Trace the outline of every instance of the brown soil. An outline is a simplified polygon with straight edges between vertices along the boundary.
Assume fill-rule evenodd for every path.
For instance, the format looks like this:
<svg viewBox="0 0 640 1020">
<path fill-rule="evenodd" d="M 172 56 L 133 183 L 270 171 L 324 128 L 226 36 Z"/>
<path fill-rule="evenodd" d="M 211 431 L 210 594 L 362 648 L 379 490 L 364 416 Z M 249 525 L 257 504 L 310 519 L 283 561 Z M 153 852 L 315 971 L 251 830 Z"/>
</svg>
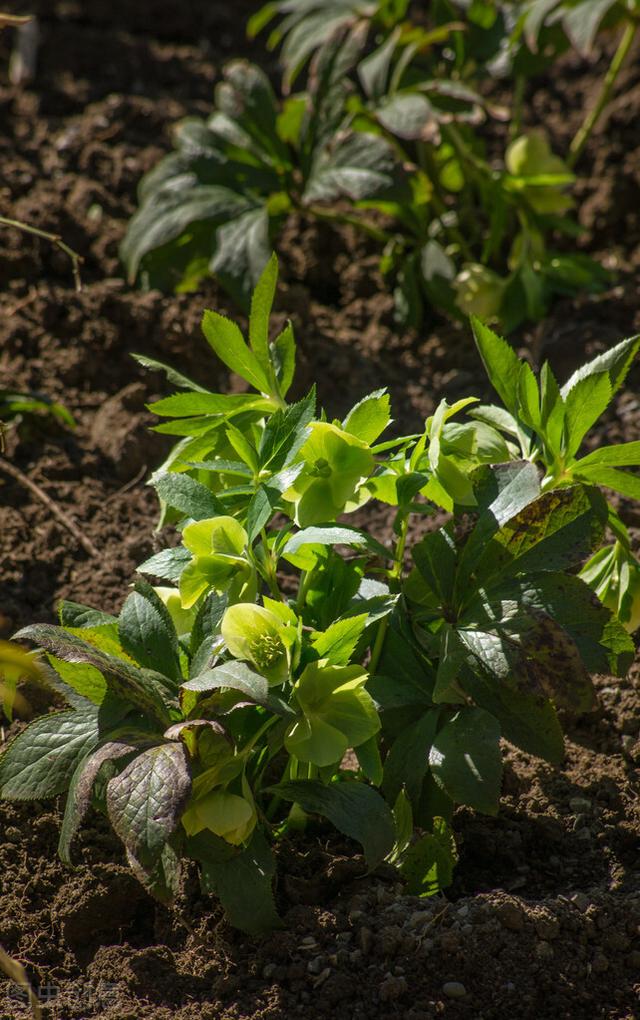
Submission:
<svg viewBox="0 0 640 1020">
<path fill-rule="evenodd" d="M 407 898 L 389 873 L 364 878 L 359 856 L 326 831 L 280 850 L 278 896 L 288 927 L 267 939 L 249 941 L 228 929 L 214 904 L 190 889 L 174 914 L 151 902 L 127 872 L 119 845 L 98 818 L 77 844 L 78 869 L 68 872 L 56 858 L 59 805 L 3 806 L 0 854 L 0 944 L 25 962 L 52 1018 L 241 1020 L 295 1016 L 419 1020 L 426 1017 L 627 1018 L 640 1015 L 640 901 L 638 789 L 634 742 L 640 731 L 638 669 L 625 682 L 599 678 L 599 710 L 583 721 L 569 721 L 566 767 L 556 770 L 508 749 L 503 807 L 497 820 L 460 811 L 455 819 L 462 860 L 448 895 L 426 903 Z M 219 65 L 231 55 L 262 52 L 242 39 L 243 22 L 256 3 L 41 1 L 12 7 L 40 14 L 42 37 L 36 81 L 20 91 L 0 80 L 0 212 L 60 233 L 84 257 L 82 293 L 74 293 L 68 259 L 46 243 L 9 230 L 0 236 L 0 387 L 39 390 L 66 403 L 79 423 L 74 433 L 50 426 L 8 438 L 7 456 L 66 510 L 101 553 L 95 560 L 28 490 L 0 472 L 0 562 L 2 566 L 0 638 L 32 620 L 53 619 L 56 602 L 66 596 L 112 611 L 120 603 L 137 563 L 166 540 L 153 532 L 156 501 L 144 482 L 166 447 L 148 429 L 146 402 L 163 391 L 161 378 L 143 375 L 127 354 L 141 350 L 215 386 L 235 385 L 212 360 L 198 331 L 202 307 L 230 307 L 212 282 L 195 295 L 178 297 L 132 292 L 121 279 L 117 251 L 141 175 L 169 145 L 169 127 L 179 116 L 206 112 Z M 484 394 L 467 330 L 434 322 L 419 335 L 397 332 L 372 249 L 356 237 L 291 222 L 284 235 L 280 309 L 293 317 L 300 346 L 299 393 L 316 377 L 324 404 L 337 415 L 368 390 L 388 384 L 400 426 L 413 429 L 441 395 Z M 518 337 L 537 360 L 549 356 L 563 378 L 583 358 L 640 328 L 636 273 L 640 260 L 640 75 L 637 60 L 585 155 L 579 196 L 585 232 L 579 243 L 620 271 L 616 286 L 598 298 L 558 304 L 547 321 Z M 604 63 L 567 62 L 554 81 L 531 89 L 532 111 L 564 145 L 576 126 L 583 97 L 592 94 Z M 640 438 L 637 368 L 596 439 L 623 440 Z M 26 1016 L 26 1008 L 8 983 L 0 984 L 0 1018 Z M 629 523 L 640 525 L 637 509 L 624 507 Z M 0 67 L 5 66 L 8 37 L 0 41 Z"/>
</svg>

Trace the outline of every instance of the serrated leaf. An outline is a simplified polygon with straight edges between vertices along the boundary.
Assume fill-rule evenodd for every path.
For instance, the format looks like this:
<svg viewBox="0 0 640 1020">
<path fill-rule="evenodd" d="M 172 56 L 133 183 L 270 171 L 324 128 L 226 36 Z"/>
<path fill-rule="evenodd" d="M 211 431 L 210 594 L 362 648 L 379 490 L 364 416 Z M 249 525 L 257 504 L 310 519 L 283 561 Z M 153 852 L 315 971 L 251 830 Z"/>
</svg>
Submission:
<svg viewBox="0 0 640 1020">
<path fill-rule="evenodd" d="M 111 779 L 107 785 L 107 810 L 114 829 L 130 852 L 145 867 L 153 865 L 158 859 L 167 841 L 176 828 L 191 794 L 191 775 L 187 754 L 182 744 L 174 742 L 153 747 L 141 753 L 117 776 Z"/>
<path fill-rule="evenodd" d="M 101 672 L 95 667 L 87 663 L 79 662 L 69 663 L 50 654 L 47 657 L 52 667 L 64 683 L 83 698 L 98 706 L 103 702 L 107 691 L 107 684 Z"/>
<path fill-rule="evenodd" d="M 165 549 L 152 556 L 137 567 L 137 572 L 178 583 L 183 570 L 192 559 L 191 555 L 188 550 L 183 547 Z"/>
<path fill-rule="evenodd" d="M 170 506 L 196 521 L 210 519 L 226 513 L 225 508 L 209 489 L 200 482 L 183 473 L 169 472 L 152 476 L 152 482 L 160 499 Z"/>
<path fill-rule="evenodd" d="M 311 645 L 320 659 L 327 659 L 327 664 L 333 666 L 342 666 L 347 665 L 364 630 L 369 620 L 368 614 L 365 613 L 336 621 L 322 633 L 312 635 Z"/>
<path fill-rule="evenodd" d="M 175 842 L 179 844 L 178 838 L 174 837 L 164 845 L 158 858 L 150 866 L 143 866 L 128 849 L 127 852 L 127 861 L 137 879 L 150 894 L 162 903 L 168 906 L 172 904 L 179 892 L 182 872 L 182 865 L 180 853 L 171 845 Z"/>
<path fill-rule="evenodd" d="M 261 204 L 243 212 L 219 227 L 216 232 L 214 253 L 208 265 L 219 281 L 243 309 L 248 309 L 253 292 L 269 259 L 271 248 L 269 232 L 270 218 L 267 205 Z M 242 371 L 232 368 L 263 393 L 269 393 L 271 389 L 266 372 L 257 358 L 255 363 L 261 370 L 257 373 L 254 366 L 249 368 L 245 357 L 242 362 L 245 366 Z"/>
<path fill-rule="evenodd" d="M 471 317 L 471 322 L 475 340 L 489 379 L 507 409 L 513 414 L 517 414 L 517 384 L 521 362 L 516 353 L 507 342 L 498 336 L 488 327 L 475 317 Z"/>
<path fill-rule="evenodd" d="M 374 443 L 391 422 L 390 409 L 390 399 L 386 390 L 382 389 L 370 394 L 357 403 L 348 414 L 341 428 L 368 444 Z"/>
<path fill-rule="evenodd" d="M 94 751 L 80 761 L 75 770 L 71 779 L 59 838 L 58 851 L 61 860 L 68 865 L 72 864 L 70 853 L 71 844 L 83 821 L 90 807 L 94 783 L 103 764 L 108 761 L 113 761 L 135 752 L 136 748 L 134 744 L 114 740 L 103 744 L 98 750 Z"/>
<path fill-rule="evenodd" d="M 578 381 L 569 391 L 565 399 L 565 415 L 567 440 L 566 449 L 567 456 L 573 456 L 577 451 L 586 433 L 607 407 L 612 397 L 612 390 L 609 380 L 608 372 L 604 372 L 592 374 Z"/>
<path fill-rule="evenodd" d="M 224 316 L 208 309 L 203 315 L 202 328 L 206 339 L 222 362 L 247 381 L 260 392 L 269 393 L 269 381 L 255 355 L 248 347 L 237 324 Z"/>
<path fill-rule="evenodd" d="M 318 201 L 334 201 L 339 198 L 346 197 L 354 201 L 375 197 L 393 186 L 396 169 L 395 157 L 391 147 L 381 136 L 357 132 L 336 141 L 322 150 L 316 159 L 303 194 L 303 201 L 306 205 Z"/>
<path fill-rule="evenodd" d="M 360 548 L 367 548 L 372 552 L 387 559 L 391 558 L 391 553 L 367 533 L 354 528 L 350 528 L 342 526 L 319 525 L 305 528 L 299 531 L 288 540 L 283 555 L 294 554 L 305 545 L 345 545 Z"/>
<path fill-rule="evenodd" d="M 135 591 L 130 593 L 123 605 L 118 622 L 118 631 L 122 647 L 131 657 L 141 665 L 169 677 L 177 682 L 181 679 L 180 653 L 176 630 L 168 610 L 151 586 L 139 581 Z"/>
<path fill-rule="evenodd" d="M 89 706 L 81 709 L 51 713 L 34 721 L 7 745 L 0 759 L 0 795 L 5 798 L 23 800 L 53 797 L 67 788 L 77 764 L 96 744 L 99 738 L 98 707 Z"/>
<path fill-rule="evenodd" d="M 599 466 L 606 467 L 640 466 L 640 441 L 632 441 L 611 446 L 600 447 L 579 460 L 574 470 Z"/>
<path fill-rule="evenodd" d="M 255 408 L 260 410 L 270 406 L 264 399 L 252 394 L 221 394 L 202 392 L 193 392 L 179 393 L 154 402 L 147 406 L 153 413 L 160 416 L 175 417 L 184 417 L 205 415 L 226 416 L 242 410 L 247 410 Z"/>
<path fill-rule="evenodd" d="M 561 393 L 565 399 L 578 382 L 590 376 L 604 371 L 608 372 L 612 395 L 616 393 L 624 381 L 634 358 L 640 348 L 640 335 L 636 335 L 621 342 L 576 370 L 562 388 Z"/>
<path fill-rule="evenodd" d="M 592 464 L 586 467 L 576 466 L 575 473 L 582 479 L 589 483 L 601 485 L 611 489 L 630 499 L 640 500 L 640 477 L 627 472 L 621 471 L 615 468 Z"/>
<path fill-rule="evenodd" d="M 166 678 L 149 670 L 142 670 L 112 655 L 102 652 L 76 636 L 61 628 L 45 624 L 37 624 L 25 628 L 15 636 L 30 640 L 57 657 L 66 661 L 88 663 L 97 668 L 105 679 L 110 690 L 118 697 L 134 705 L 164 725 L 168 725 L 171 720 L 170 715 L 173 700 Z"/>
<path fill-rule="evenodd" d="M 437 733 L 432 745 L 429 757 L 430 770 L 436 780 L 454 801 L 468 805 L 487 814 L 497 814 L 502 778 L 502 761 L 499 742 L 501 733 L 498 721 L 486 711 L 476 708 L 465 708 L 457 712 L 449 722 Z"/>
<path fill-rule="evenodd" d="M 278 258 L 273 252 L 256 285 L 252 295 L 249 322 L 249 337 L 250 345 L 266 376 L 270 378 L 272 371 L 272 364 L 269 349 L 269 322 L 278 279 Z"/>
<path fill-rule="evenodd" d="M 395 826 L 390 808 L 376 791 L 362 783 L 350 782 L 333 783 L 328 786 L 313 780 L 301 780 L 282 783 L 271 790 L 282 798 L 299 804 L 306 812 L 323 815 L 343 834 L 358 841 L 362 846 L 369 870 L 375 868 L 392 850 L 395 840 Z"/>
</svg>

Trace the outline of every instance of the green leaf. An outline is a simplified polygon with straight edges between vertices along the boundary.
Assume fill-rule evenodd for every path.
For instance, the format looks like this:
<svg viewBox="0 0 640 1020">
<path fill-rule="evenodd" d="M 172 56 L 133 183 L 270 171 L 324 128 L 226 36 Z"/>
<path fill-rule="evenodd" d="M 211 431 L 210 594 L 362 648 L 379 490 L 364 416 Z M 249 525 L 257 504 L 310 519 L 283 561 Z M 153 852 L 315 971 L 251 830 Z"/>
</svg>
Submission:
<svg viewBox="0 0 640 1020">
<path fill-rule="evenodd" d="M 327 659 L 328 665 L 337 666 L 347 665 L 369 620 L 367 613 L 335 621 L 328 629 L 321 633 L 312 635 L 311 644 L 320 659 Z"/>
<path fill-rule="evenodd" d="M 203 315 L 202 328 L 207 341 L 220 359 L 227 367 L 250 383 L 257 390 L 266 393 L 270 393 L 270 382 L 256 356 L 248 347 L 237 324 L 219 313 L 208 310 Z"/>
<path fill-rule="evenodd" d="M 87 663 L 79 662 L 66 662 L 50 654 L 48 658 L 51 665 L 62 681 L 83 698 L 98 706 L 102 704 L 107 691 L 107 684 L 101 672 L 95 667 Z"/>
<path fill-rule="evenodd" d="M 489 379 L 506 407 L 514 416 L 517 412 L 517 384 L 521 363 L 516 353 L 507 342 L 498 336 L 488 327 L 483 324 L 479 319 L 472 317 L 471 322 L 475 340 Z"/>
<path fill-rule="evenodd" d="M 379 794 L 370 787 L 354 782 L 339 782 L 326 786 L 315 780 L 302 780 L 282 783 L 271 790 L 285 800 L 299 804 L 307 812 L 324 816 L 343 834 L 356 840 L 362 845 L 367 865 L 371 871 L 391 852 L 395 841 L 395 828 L 391 810 Z"/>
<path fill-rule="evenodd" d="M 342 428 L 346 431 L 368 444 L 374 443 L 382 432 L 387 428 L 391 421 L 390 410 L 390 399 L 386 390 L 382 389 L 370 394 L 357 403 L 351 410 L 343 422 Z"/>
<path fill-rule="evenodd" d="M 574 472 L 587 482 L 604 486 L 613 490 L 628 498 L 635 500 L 640 500 L 640 477 L 627 472 L 620 471 L 615 468 L 598 465 L 583 467 L 580 461 Z"/>
<path fill-rule="evenodd" d="M 233 660 L 205 671 L 182 684 L 182 689 L 202 693 L 209 693 L 224 689 L 230 689 L 241 693 L 244 699 L 264 707 L 284 717 L 291 717 L 294 713 L 281 699 L 269 693 L 269 685 L 267 679 L 259 674 L 243 661 Z"/>
<path fill-rule="evenodd" d="M 269 323 L 278 277 L 278 258 L 273 252 L 257 283 L 252 296 L 249 323 L 249 339 L 251 348 L 266 376 L 270 378 L 272 374 L 272 364 L 269 348 Z"/>
<path fill-rule="evenodd" d="M 444 819 L 436 817 L 433 824 L 433 833 L 425 835 L 408 849 L 399 868 L 400 873 L 407 883 L 409 894 L 425 897 L 431 896 L 450 885 L 453 879 L 453 872 L 458 859 L 457 849 L 453 832 Z"/>
<path fill-rule="evenodd" d="M 409 91 L 385 96 L 375 109 L 375 115 L 380 124 L 399 138 L 409 140 L 419 140 L 432 143 L 437 139 L 439 132 L 436 111 L 427 97 L 415 91 Z"/>
<path fill-rule="evenodd" d="M 203 892 L 217 895 L 225 911 L 229 923 L 251 935 L 257 935 L 282 926 L 275 907 L 272 885 L 275 872 L 275 860 L 263 835 L 259 830 L 255 830 L 248 846 L 241 849 L 232 846 L 209 832 L 203 832 L 189 838 L 187 844 L 189 855 L 199 861 L 201 866 L 201 881 Z"/>
<path fill-rule="evenodd" d="M 152 747 L 142 752 L 117 776 L 111 779 L 107 785 L 107 810 L 114 829 L 127 848 L 144 867 L 152 866 L 158 859 L 167 841 L 176 828 L 191 794 L 191 777 L 187 753 L 181 743 L 173 742 Z"/>
<path fill-rule="evenodd" d="M 640 348 L 640 334 L 623 341 L 578 369 L 562 387 L 562 395 L 566 400 L 569 393 L 580 381 L 590 376 L 604 372 L 608 372 L 612 395 L 620 388 L 624 381 L 634 358 Z"/>
<path fill-rule="evenodd" d="M 565 399 L 565 413 L 567 444 L 566 454 L 572 457 L 577 451 L 586 433 L 607 407 L 612 397 L 612 390 L 607 372 L 602 372 L 590 375 L 578 381 L 568 392 Z"/>
<path fill-rule="evenodd" d="M 362 132 L 355 132 L 344 137 L 331 139 L 333 143 L 321 150 L 314 162 L 303 196 L 303 204 L 308 205 L 315 202 L 330 202 L 344 197 L 357 201 L 378 196 L 393 186 L 396 169 L 396 162 L 393 150 L 389 144 L 379 136 Z"/>
<path fill-rule="evenodd" d="M 276 338 L 272 346 L 272 355 L 276 366 L 276 370 L 281 396 L 286 396 L 295 375 L 295 342 L 292 324 L 288 322 L 283 330 Z"/>
<path fill-rule="evenodd" d="M 204 392 L 188 392 L 175 394 L 150 404 L 149 408 L 155 415 L 171 417 L 183 417 L 205 415 L 226 416 L 244 410 L 256 409 L 260 410 L 269 408 L 270 404 L 262 398 L 251 394 L 219 394 Z"/>
<path fill-rule="evenodd" d="M 176 681 L 182 679 L 179 645 L 175 627 L 167 608 L 151 586 L 143 582 L 138 582 L 135 589 L 126 599 L 119 617 L 118 630 L 122 647 L 133 659 L 143 666 L 156 671 Z"/>
<path fill-rule="evenodd" d="M 527 362 L 521 362 L 517 385 L 518 403 L 519 416 L 523 422 L 538 431 L 541 424 L 540 401 L 540 393 L 537 381 L 531 368 Z"/>
<path fill-rule="evenodd" d="M 393 804 L 404 787 L 414 808 L 418 808 L 423 780 L 429 766 L 429 753 L 435 736 L 440 714 L 438 708 L 428 711 L 401 732 L 392 745 L 384 763 L 384 776 L 382 784 L 382 790 L 388 802 Z"/>
<path fill-rule="evenodd" d="M 78 763 L 97 743 L 99 738 L 97 707 L 89 706 L 83 709 L 51 713 L 34 721 L 5 747 L 0 760 L 0 795 L 8 799 L 27 800 L 53 797 L 66 789 Z"/>
<path fill-rule="evenodd" d="M 516 690 L 494 677 L 479 671 L 467 672 L 462 678 L 462 684 L 480 708 L 485 709 L 499 720 L 503 737 L 526 752 L 541 758 L 555 765 L 561 764 L 564 756 L 564 742 L 562 729 L 552 702 L 539 693 Z"/>
<path fill-rule="evenodd" d="M 498 810 L 502 776 L 502 761 L 499 742 L 501 734 L 499 722 L 486 711 L 476 708 L 463 708 L 436 734 L 429 756 L 429 765 L 434 778 L 454 801 L 468 805 L 486 814 L 496 814 Z"/>
<path fill-rule="evenodd" d="M 477 575 L 484 583 L 500 574 L 522 572 L 533 570 L 558 570 L 572 567 L 586 559 L 602 539 L 607 518 L 606 503 L 597 489 L 580 485 L 545 492 L 504 523 L 500 529 L 484 546 L 484 551 L 475 565 Z"/>
<path fill-rule="evenodd" d="M 383 767 L 380 754 L 378 734 L 376 734 L 355 749 L 355 753 L 362 772 L 372 785 L 378 786 L 382 783 L 383 775 Z"/>
<path fill-rule="evenodd" d="M 290 464 L 309 436 L 308 426 L 315 416 L 316 396 L 314 385 L 306 397 L 294 404 L 271 415 L 262 434 L 258 451 L 260 469 L 275 472 Z"/>
<path fill-rule="evenodd" d="M 137 567 L 137 571 L 146 575 L 172 581 L 178 582 L 183 570 L 191 560 L 191 553 L 181 546 L 174 548 L 165 549 L 146 560 Z"/>
<path fill-rule="evenodd" d="M 186 474 L 171 472 L 152 476 L 152 482 L 160 499 L 183 514 L 197 521 L 209 519 L 226 513 L 225 508 L 207 487 Z"/>
<path fill-rule="evenodd" d="M 177 706 L 166 678 L 155 672 L 141 669 L 110 654 L 101 651 L 85 641 L 61 628 L 46 624 L 35 624 L 22 629 L 15 637 L 30 640 L 57 657 L 71 663 L 80 662 L 95 666 L 102 674 L 110 690 L 119 698 L 134 705 L 166 727 L 171 720 L 171 708 Z"/>
<path fill-rule="evenodd" d="M 392 558 L 391 553 L 365 532 L 357 529 L 343 526 L 318 525 L 302 529 L 289 539 L 284 551 L 285 559 L 289 554 L 293 554 L 306 545 L 345 545 L 360 548 L 367 548 L 372 552 L 386 559 Z"/>
<path fill-rule="evenodd" d="M 135 361 L 143 367 L 151 371 L 156 371 L 163 372 L 166 376 L 167 380 L 174 385 L 190 391 L 207 394 L 207 390 L 178 371 L 171 366 L 142 354 L 132 353 L 131 356 Z"/>
<path fill-rule="evenodd" d="M 600 447 L 579 460 L 575 466 L 574 471 L 597 466 L 607 467 L 640 466 L 640 440 L 610 446 Z"/>
<path fill-rule="evenodd" d="M 178 833 L 164 845 L 158 858 L 150 865 L 142 865 L 128 849 L 127 852 L 127 861 L 135 876 L 151 896 L 168 906 L 172 905 L 180 891 L 180 884 L 182 869 L 180 851 L 173 847 L 174 842 L 180 847 Z"/>
<path fill-rule="evenodd" d="M 249 209 L 220 226 L 216 232 L 214 254 L 208 266 L 221 283 L 243 309 L 248 308 L 253 290 L 259 283 L 261 275 L 268 262 L 271 250 L 269 208 L 265 203 Z M 247 367 L 242 371 L 229 365 L 259 390 L 270 393 L 270 386 L 256 385 L 255 380 L 260 378 L 254 367 L 249 369 L 251 375 L 247 375 Z M 257 358 L 256 362 L 266 382 L 268 376 Z M 247 358 L 243 358 L 243 365 L 248 366 Z"/>
<path fill-rule="evenodd" d="M 76 628 L 92 628 L 117 626 L 117 617 L 81 604 L 65 600 L 58 605 L 58 614 L 60 622 L 63 627 Z"/>
<path fill-rule="evenodd" d="M 136 751 L 136 744 L 114 740 L 106 743 L 81 760 L 74 771 L 70 784 L 59 838 L 58 851 L 61 860 L 68 865 L 72 864 L 70 853 L 71 844 L 90 808 L 94 783 L 103 764 L 109 761 L 115 761 Z"/>
</svg>

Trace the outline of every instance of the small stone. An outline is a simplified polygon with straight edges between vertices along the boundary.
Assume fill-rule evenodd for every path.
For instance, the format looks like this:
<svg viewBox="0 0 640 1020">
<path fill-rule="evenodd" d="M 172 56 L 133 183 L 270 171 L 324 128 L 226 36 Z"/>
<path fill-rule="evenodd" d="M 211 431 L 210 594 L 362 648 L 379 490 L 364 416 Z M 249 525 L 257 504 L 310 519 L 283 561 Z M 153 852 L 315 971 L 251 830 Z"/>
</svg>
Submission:
<svg viewBox="0 0 640 1020">
<path fill-rule="evenodd" d="M 454 953 L 460 948 L 460 939 L 456 933 L 448 931 L 445 931 L 440 938 L 440 943 L 443 949 L 447 952 Z"/>
<path fill-rule="evenodd" d="M 588 842 L 591 840 L 592 836 L 590 829 L 586 828 L 582 828 L 577 832 L 576 839 L 577 839 L 583 842 Z"/>
<path fill-rule="evenodd" d="M 442 987 L 443 994 L 447 997 L 453 999 L 459 999 L 464 997 L 468 994 L 465 987 L 462 983 L 455 981 L 451 981 L 445 983 Z"/>
<path fill-rule="evenodd" d="M 307 971 L 313 975 L 319 975 L 324 968 L 325 964 L 325 958 L 321 955 L 316 957 L 308 963 L 307 967 Z"/>
<path fill-rule="evenodd" d="M 507 929 L 516 932 L 522 931 L 524 924 L 524 916 L 522 910 L 514 903 L 509 901 L 500 904 L 496 910 L 496 915 L 502 926 Z"/>
<path fill-rule="evenodd" d="M 578 814 L 587 814 L 591 812 L 592 808 L 592 804 L 590 800 L 584 797 L 576 796 L 569 799 L 569 805 L 573 813 Z"/>
<path fill-rule="evenodd" d="M 351 924 L 355 924 L 359 921 L 365 916 L 362 910 L 356 909 L 349 912 L 348 919 Z"/>
<path fill-rule="evenodd" d="M 407 990 L 407 982 L 405 977 L 401 976 L 394 976 L 389 973 L 381 983 L 378 990 L 381 1002 L 390 1002 L 399 999 Z"/>
<path fill-rule="evenodd" d="M 573 904 L 580 912 L 585 913 L 590 905 L 591 902 L 586 894 L 582 892 L 575 892 L 568 897 Z"/>
<path fill-rule="evenodd" d="M 464 918 L 468 917 L 469 909 L 468 905 L 464 905 L 458 909 L 456 913 L 459 918 Z"/>
<path fill-rule="evenodd" d="M 573 831 L 577 831 L 583 829 L 587 826 L 587 815 L 583 812 L 576 814 L 573 825 Z"/>
<path fill-rule="evenodd" d="M 316 939 L 312 936 L 307 936 L 302 939 L 300 944 L 301 948 L 308 949 L 313 949 L 317 947 L 317 943 Z"/>
<path fill-rule="evenodd" d="M 277 966 L 275 963 L 270 963 L 264 966 L 262 973 L 263 980 L 268 980 L 272 979 L 275 974 Z"/>
<path fill-rule="evenodd" d="M 429 912 L 418 910 L 411 914 L 407 922 L 407 926 L 414 929 L 428 924 L 431 920 L 431 915 Z"/>
<path fill-rule="evenodd" d="M 365 956 L 370 953 L 373 943 L 373 934 L 371 930 L 363 926 L 358 933 L 357 939 L 357 943 L 363 954 Z"/>
<path fill-rule="evenodd" d="M 607 971 L 609 967 L 609 960 L 601 953 L 597 953 L 594 957 L 592 963 L 592 970 L 598 973 L 603 973 Z"/>
<path fill-rule="evenodd" d="M 325 967 L 320 973 L 316 979 L 313 984 L 314 989 L 320 987 L 329 977 L 331 973 L 331 969 L 329 967 Z"/>
<path fill-rule="evenodd" d="M 557 918 L 553 917 L 543 917 L 535 920 L 534 924 L 536 932 L 539 938 L 545 941 L 552 941 L 558 937 L 560 933 L 560 924 Z"/>
</svg>

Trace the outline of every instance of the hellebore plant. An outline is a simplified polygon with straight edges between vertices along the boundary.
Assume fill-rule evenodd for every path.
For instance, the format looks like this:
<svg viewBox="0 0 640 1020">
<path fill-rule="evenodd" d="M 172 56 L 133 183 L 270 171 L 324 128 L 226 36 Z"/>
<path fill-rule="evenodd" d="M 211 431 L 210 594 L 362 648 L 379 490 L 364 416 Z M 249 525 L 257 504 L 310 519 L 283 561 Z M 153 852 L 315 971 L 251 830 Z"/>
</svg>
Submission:
<svg viewBox="0 0 640 1020">
<path fill-rule="evenodd" d="M 392 862 L 416 895 L 430 895 L 450 882 L 457 854 L 450 822 L 456 803 L 492 814 L 498 811 L 502 777 L 501 738 L 558 765 L 564 756 L 558 708 L 580 713 L 593 706 L 592 671 L 623 674 L 633 658 L 634 645 L 622 624 L 586 584 L 586 577 L 628 624 L 638 616 L 628 605 L 633 571 L 624 558 L 601 549 L 608 524 L 621 544 L 626 532 L 597 485 L 635 494 L 638 478 L 620 468 L 640 464 L 640 442 L 579 454 L 583 438 L 623 381 L 640 339 L 624 342 L 583 367 L 560 389 L 547 365 L 539 377 L 484 325 L 473 323 L 480 354 L 504 407 L 479 405 L 475 398 L 440 404 L 419 435 L 393 435 L 387 392 L 366 394 L 341 422 L 318 411 L 314 390 L 293 404 L 285 400 L 294 375 L 295 345 L 290 325 L 271 342 L 269 317 L 277 280 L 277 262 L 272 256 L 253 296 L 247 343 L 237 326 L 214 312 L 206 312 L 203 332 L 212 348 L 252 389 L 244 394 L 215 394 L 164 367 L 179 392 L 151 405 L 178 443 L 154 479 L 164 519 L 176 522 L 183 542 L 146 560 L 117 617 L 66 601 L 60 608 L 60 626 L 34 624 L 17 635 L 43 650 L 42 670 L 69 707 L 37 719 L 7 745 L 0 760 L 0 791 L 4 798 L 40 799 L 67 793 L 59 850 L 69 863 L 72 843 L 90 808 L 104 812 L 123 843 L 132 869 L 148 890 L 169 903 L 180 888 L 183 861 L 196 861 L 203 890 L 217 895 L 231 923 L 253 934 L 279 924 L 277 869 L 272 847 L 284 832 L 327 822 L 361 845 L 368 870 Z M 378 537 L 354 525 L 349 515 L 372 499 L 389 506 L 391 534 Z M 436 528 L 433 511 L 448 511 L 448 522 Z"/>
</svg>

